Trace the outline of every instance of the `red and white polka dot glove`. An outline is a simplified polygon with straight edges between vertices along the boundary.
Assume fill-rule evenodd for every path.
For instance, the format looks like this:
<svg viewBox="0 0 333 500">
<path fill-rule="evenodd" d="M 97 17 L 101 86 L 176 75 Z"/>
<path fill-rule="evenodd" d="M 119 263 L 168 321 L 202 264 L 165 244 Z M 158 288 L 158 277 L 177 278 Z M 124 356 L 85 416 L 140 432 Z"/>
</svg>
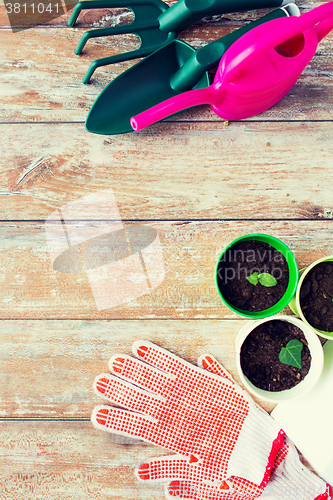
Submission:
<svg viewBox="0 0 333 500">
<path fill-rule="evenodd" d="M 208 484 L 179 480 L 173 480 L 166 487 L 166 497 L 173 500 L 180 499 L 203 500 L 252 500 L 258 498 L 261 500 L 329 500 L 333 499 L 331 486 L 327 484 L 309 470 L 300 462 L 298 453 L 295 448 L 292 442 L 285 436 L 285 443 L 283 447 L 279 452 L 268 483 L 265 488 L 260 488 L 248 481 L 237 477 L 232 477 L 227 480 L 229 489 L 222 489 Z"/>
<path fill-rule="evenodd" d="M 273 419 L 256 405 L 250 396 L 231 380 L 190 364 L 167 351 L 147 341 L 136 341 L 133 346 L 133 351 L 138 359 L 125 355 L 115 356 L 110 360 L 110 369 L 113 374 L 101 374 L 95 381 L 95 389 L 112 402 L 123 407 L 101 406 L 93 410 L 92 421 L 95 427 L 110 432 L 138 438 L 163 447 L 179 455 L 167 461 L 168 465 L 175 468 L 170 476 L 166 476 L 166 469 L 160 471 L 161 479 L 171 477 L 186 481 L 207 484 L 221 489 L 229 488 L 227 479 L 233 476 L 240 477 L 262 488 L 266 486 L 278 451 L 283 445 L 284 434 Z"/>
<path fill-rule="evenodd" d="M 166 497 L 172 499 L 179 498 L 197 500 L 251 500 L 257 498 L 264 500 L 327 500 L 332 499 L 332 488 L 309 470 L 301 463 L 296 448 L 286 435 L 284 438 L 284 444 L 277 453 L 269 481 L 266 487 L 262 488 L 242 478 L 232 477 L 226 481 L 227 488 L 223 489 L 208 484 L 188 481 L 174 480 L 166 486 Z M 158 464 L 165 457 L 159 457 L 141 465 L 136 472 L 138 478 L 142 480 L 155 481 L 155 471 L 161 470 Z M 221 365 L 211 356 L 202 356 L 199 360 L 199 365 L 216 374 L 234 381 Z M 164 466 L 165 475 L 168 468 Z M 172 475 L 164 478 L 172 479 Z"/>
</svg>

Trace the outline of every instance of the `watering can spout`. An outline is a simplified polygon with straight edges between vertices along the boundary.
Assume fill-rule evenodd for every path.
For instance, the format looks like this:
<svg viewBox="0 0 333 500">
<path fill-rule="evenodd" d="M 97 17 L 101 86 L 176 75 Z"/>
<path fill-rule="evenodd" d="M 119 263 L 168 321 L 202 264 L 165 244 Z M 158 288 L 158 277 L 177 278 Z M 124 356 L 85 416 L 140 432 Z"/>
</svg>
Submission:
<svg viewBox="0 0 333 500">
<path fill-rule="evenodd" d="M 166 100 L 139 114 L 131 118 L 130 122 L 134 131 L 139 131 L 146 127 L 166 118 L 174 114 L 197 105 L 212 104 L 214 97 L 210 87 L 206 87 L 208 88 L 191 90 Z"/>
</svg>

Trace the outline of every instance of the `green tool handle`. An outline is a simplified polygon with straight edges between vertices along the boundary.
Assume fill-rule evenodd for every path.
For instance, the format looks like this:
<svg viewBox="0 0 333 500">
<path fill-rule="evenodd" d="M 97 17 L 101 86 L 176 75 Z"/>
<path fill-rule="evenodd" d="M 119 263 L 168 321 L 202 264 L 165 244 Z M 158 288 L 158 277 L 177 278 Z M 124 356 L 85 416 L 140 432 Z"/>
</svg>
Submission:
<svg viewBox="0 0 333 500">
<path fill-rule="evenodd" d="M 221 58 L 228 48 L 238 39 L 244 34 L 259 25 L 271 20 L 283 17 L 287 17 L 289 15 L 287 10 L 280 8 L 245 26 L 215 41 L 210 43 L 194 52 L 192 56 L 186 61 L 182 67 L 173 74 L 170 81 L 171 87 L 178 92 L 182 92 L 192 88 L 199 81 L 206 71 L 218 66 Z"/>
<path fill-rule="evenodd" d="M 159 16 L 160 29 L 163 31 L 172 31 L 181 32 L 204 17 L 212 15 L 217 15 L 231 12 L 235 12 L 259 9 L 264 8 L 270 8 L 279 7 L 287 3 L 285 0 L 179 0 Z"/>
</svg>

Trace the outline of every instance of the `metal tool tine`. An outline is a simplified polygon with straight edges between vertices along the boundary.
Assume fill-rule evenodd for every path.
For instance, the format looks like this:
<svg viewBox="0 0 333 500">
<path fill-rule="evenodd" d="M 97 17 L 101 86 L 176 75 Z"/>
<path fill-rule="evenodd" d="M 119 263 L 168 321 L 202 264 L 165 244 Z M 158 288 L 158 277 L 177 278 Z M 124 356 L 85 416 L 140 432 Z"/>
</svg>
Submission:
<svg viewBox="0 0 333 500">
<path fill-rule="evenodd" d="M 123 25 L 105 28 L 89 30 L 84 33 L 75 51 L 78 56 L 90 38 L 106 36 L 122 35 L 131 33 L 135 35 L 139 38 L 141 43 L 139 49 L 129 52 L 124 56 L 114 56 L 94 61 L 89 68 L 83 80 L 84 84 L 88 82 L 95 69 L 100 66 L 137 58 L 144 57 L 156 49 L 169 39 L 175 38 L 176 34 L 165 32 L 159 29 L 159 23 L 158 19 L 161 13 L 170 8 L 161 0 L 88 0 L 78 2 L 74 8 L 69 23 L 72 27 L 82 9 L 90 8 L 109 7 L 121 7 L 126 8 L 132 11 L 134 15 L 134 19 L 131 23 Z"/>
<path fill-rule="evenodd" d="M 118 56 L 94 61 L 82 81 L 87 82 L 95 70 L 99 66 L 145 56 L 163 46 L 167 41 L 176 37 L 178 33 L 208 14 L 222 13 L 249 8 L 253 9 L 263 7 L 275 6 L 276 2 L 283 5 L 288 0 L 250 0 L 214 0 L 179 0 L 171 6 L 161 0 L 85 0 L 78 3 L 74 8 L 69 24 L 73 25 L 80 11 L 85 8 L 111 7 L 126 8 L 132 11 L 135 19 L 128 25 L 87 31 L 82 37 L 75 51 L 76 55 L 80 53 L 89 38 L 102 36 L 133 33 L 138 36 L 141 41 L 139 49 L 128 53 L 124 56 Z"/>
<path fill-rule="evenodd" d="M 111 56 L 94 60 L 90 65 L 85 75 L 82 80 L 84 84 L 88 83 L 91 77 L 97 68 L 103 66 L 117 63 L 135 59 L 145 57 L 156 50 L 176 37 L 176 33 L 169 33 L 162 43 L 158 41 L 155 46 L 153 43 L 148 43 L 151 41 L 144 38 L 144 33 L 135 31 L 137 32 L 133 33 L 141 40 L 141 44 L 139 48 L 135 50 L 118 54 Z M 162 32 L 159 31 L 158 34 L 162 36 Z M 153 39 L 156 40 L 156 37 Z"/>
<path fill-rule="evenodd" d="M 91 77 L 97 68 L 103 66 L 117 63 L 137 58 L 144 57 L 150 53 L 150 51 L 142 51 L 140 47 L 138 49 L 128 52 L 117 54 L 107 57 L 95 60 L 91 63 L 85 75 L 82 80 L 84 84 L 88 83 Z"/>
<path fill-rule="evenodd" d="M 74 6 L 73 11 L 67 24 L 71 27 L 74 25 L 80 12 L 85 9 L 108 8 L 117 7 L 119 6 L 119 2 L 114 2 L 106 0 L 83 0 L 85 1 L 80 1 Z"/>
<path fill-rule="evenodd" d="M 134 21 L 142 22 L 146 20 L 150 23 L 150 20 L 156 20 L 160 14 L 170 7 L 161 0 L 84 0 L 78 2 L 75 6 L 68 22 L 71 27 L 74 25 L 80 12 L 85 9 L 112 8 L 126 8 L 130 10 L 134 13 Z M 152 17 L 147 19 L 147 8 L 151 9 Z M 141 13 L 144 17 L 142 20 L 138 19 Z M 145 7 L 141 12 L 140 7 Z"/>
<path fill-rule="evenodd" d="M 75 54 L 79 55 L 83 49 L 85 45 L 90 38 L 106 36 L 112 36 L 117 35 L 128 34 L 133 33 L 133 28 L 132 24 L 127 24 L 119 26 L 97 29 L 87 30 L 82 36 L 75 50 Z M 147 26 L 143 28 L 150 29 L 159 28 L 159 23 L 156 21 Z"/>
</svg>

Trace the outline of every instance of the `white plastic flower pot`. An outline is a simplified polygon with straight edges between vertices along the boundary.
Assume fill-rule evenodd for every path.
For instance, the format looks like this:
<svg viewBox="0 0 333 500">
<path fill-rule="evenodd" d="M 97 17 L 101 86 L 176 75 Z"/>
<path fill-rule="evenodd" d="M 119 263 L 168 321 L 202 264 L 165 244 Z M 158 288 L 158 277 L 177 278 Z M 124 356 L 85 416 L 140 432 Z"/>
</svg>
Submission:
<svg viewBox="0 0 333 500">
<path fill-rule="evenodd" d="M 241 328 L 236 339 L 236 359 L 237 369 L 242 382 L 246 389 L 255 396 L 261 399 L 269 402 L 276 403 L 293 399 L 305 394 L 317 383 L 322 372 L 324 359 L 322 346 L 320 341 L 313 329 L 299 319 L 291 316 L 283 315 L 275 315 L 270 317 L 249 322 Z M 241 367 L 241 361 L 240 357 L 242 345 L 250 333 L 258 326 L 266 322 L 276 320 L 288 321 L 302 330 L 307 341 L 311 356 L 311 363 L 309 371 L 303 380 L 293 387 L 289 389 L 276 392 L 261 389 L 255 386 L 245 375 Z"/>
<path fill-rule="evenodd" d="M 328 339 L 333 340 L 333 332 L 324 331 L 317 329 L 308 322 L 303 313 L 300 302 L 300 294 L 301 288 L 305 278 L 312 269 L 320 263 L 325 262 L 333 261 L 333 255 L 332 255 L 319 259 L 312 263 L 311 265 L 304 269 L 300 270 L 300 278 L 297 285 L 296 292 L 294 296 L 289 304 L 290 309 L 299 317 L 311 328 L 319 335 L 324 338 Z"/>
</svg>

